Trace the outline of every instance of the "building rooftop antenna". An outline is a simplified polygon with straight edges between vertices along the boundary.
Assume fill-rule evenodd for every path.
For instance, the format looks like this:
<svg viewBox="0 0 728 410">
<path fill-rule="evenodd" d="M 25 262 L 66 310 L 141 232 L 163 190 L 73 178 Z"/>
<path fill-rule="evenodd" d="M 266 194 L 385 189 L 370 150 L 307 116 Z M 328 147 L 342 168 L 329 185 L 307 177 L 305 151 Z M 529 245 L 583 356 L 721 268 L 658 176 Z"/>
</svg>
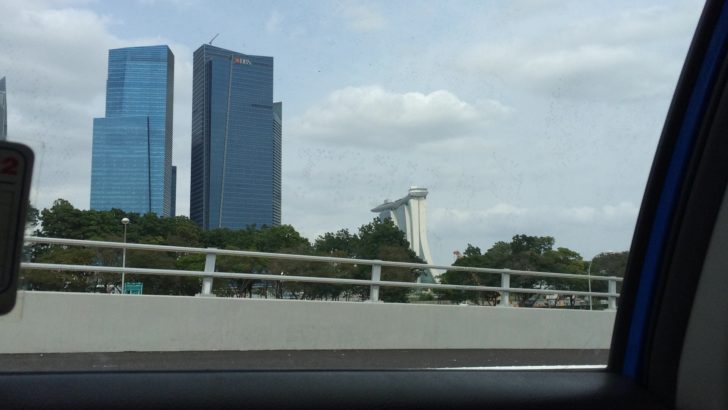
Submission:
<svg viewBox="0 0 728 410">
<path fill-rule="evenodd" d="M 212 45 L 212 43 L 219 35 L 219 33 L 218 33 L 216 34 L 215 34 L 209 42 L 209 43 L 207 44 Z"/>
</svg>

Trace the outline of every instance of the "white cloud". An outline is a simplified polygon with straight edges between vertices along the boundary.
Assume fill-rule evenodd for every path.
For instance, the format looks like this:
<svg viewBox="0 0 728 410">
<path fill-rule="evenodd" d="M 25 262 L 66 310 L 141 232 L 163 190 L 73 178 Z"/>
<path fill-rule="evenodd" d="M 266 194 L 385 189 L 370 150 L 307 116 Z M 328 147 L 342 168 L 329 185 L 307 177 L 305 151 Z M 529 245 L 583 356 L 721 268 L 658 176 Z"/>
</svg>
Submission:
<svg viewBox="0 0 728 410">
<path fill-rule="evenodd" d="M 597 211 L 594 207 L 581 206 L 579 207 L 575 207 L 568 209 L 566 209 L 560 212 L 562 218 L 575 221 L 575 222 L 584 223 L 592 222 L 597 215 Z"/>
<path fill-rule="evenodd" d="M 616 205 L 606 205 L 602 207 L 602 212 L 604 216 L 608 219 L 617 219 L 626 217 L 636 219 L 639 211 L 639 207 L 631 202 L 622 202 Z"/>
<path fill-rule="evenodd" d="M 396 93 L 377 86 L 365 86 L 363 87 L 349 87 L 332 92 L 324 102 L 312 106 L 300 117 L 293 119 L 290 129 L 291 138 L 337 145 L 348 145 L 380 149 L 388 149 L 410 147 L 426 143 L 465 137 L 482 130 L 489 122 L 504 116 L 509 109 L 496 101 L 486 101 L 473 104 L 463 101 L 449 91 L 439 90 L 426 94 L 418 92 Z"/>
<path fill-rule="evenodd" d="M 673 66 L 682 60 L 666 59 L 655 53 L 646 52 L 631 47 L 596 44 L 586 44 L 574 46 L 569 48 L 537 49 L 530 43 L 513 42 L 506 45 L 494 45 L 482 46 L 472 50 L 465 57 L 464 64 L 471 70 L 476 70 L 488 75 L 496 77 L 511 85 L 546 94 L 552 97 L 583 98 L 595 100 L 628 100 L 654 96 L 671 92 L 674 86 L 676 68 Z"/>
<path fill-rule="evenodd" d="M 685 46 L 675 46 L 688 43 L 695 21 L 694 10 L 687 12 L 681 9 L 653 7 L 585 19 L 576 19 L 565 26 L 561 19 L 556 27 L 544 22 L 538 36 L 514 37 L 504 41 L 491 41 L 470 46 L 460 57 L 459 62 L 461 70 L 502 82 L 506 86 L 547 95 L 551 98 L 569 98 L 614 101 L 638 99 L 668 95 L 673 91 L 684 56 Z"/>
<path fill-rule="evenodd" d="M 278 32 L 282 23 L 284 19 L 282 14 L 275 10 L 270 14 L 270 15 L 265 24 L 265 28 L 266 32 L 271 33 Z"/>
<path fill-rule="evenodd" d="M 175 8 L 185 7 L 186 8 L 190 7 L 196 4 L 200 4 L 199 0 L 137 0 L 138 3 L 144 6 L 171 6 Z"/>
<path fill-rule="evenodd" d="M 539 236 L 554 236 L 558 241 L 557 245 L 579 250 L 587 258 L 610 247 L 617 249 L 626 249 L 639 208 L 631 202 L 598 206 L 576 206 L 564 208 L 534 204 L 524 206 L 505 203 L 499 203 L 479 209 L 476 205 L 465 208 L 453 207 L 445 207 L 442 199 L 430 202 L 429 217 L 429 225 L 430 243 L 436 254 L 435 259 L 446 262 L 452 249 L 442 249 L 448 246 L 465 247 L 468 242 L 485 250 L 498 240 L 508 241 L 513 235 L 520 234 Z"/>
<path fill-rule="evenodd" d="M 560 218 L 564 221 L 576 223 L 608 223 L 614 221 L 626 219 L 635 220 L 639 209 L 636 205 L 630 202 L 622 202 L 615 205 L 608 204 L 600 207 L 581 206 L 566 208 L 559 212 Z"/>
<path fill-rule="evenodd" d="M 368 6 L 363 4 L 347 3 L 343 7 L 342 14 L 345 20 L 346 26 L 353 31 L 360 31 L 364 32 L 380 30 L 386 26 L 386 19 L 379 13 Z"/>
<path fill-rule="evenodd" d="M 482 221 L 490 218 L 494 218 L 498 219 L 503 218 L 519 217 L 525 215 L 530 211 L 526 208 L 520 207 L 505 203 L 500 203 L 484 209 L 476 209 L 470 208 L 466 209 L 452 208 L 435 208 L 431 210 L 430 219 L 435 226 L 439 226 L 450 223 L 457 224 L 470 224 L 476 221 Z"/>
<path fill-rule="evenodd" d="M 620 11 L 615 15 L 605 15 L 580 19 L 574 22 L 572 27 L 575 35 L 572 39 L 578 41 L 585 38 L 598 38 L 602 41 L 614 44 L 624 44 L 645 45 L 645 43 L 663 43 L 667 40 L 689 40 L 695 28 L 697 17 L 701 9 L 701 1 L 693 0 L 693 5 L 689 1 L 667 6 L 663 5 L 642 7 L 632 9 L 626 8 Z"/>
</svg>

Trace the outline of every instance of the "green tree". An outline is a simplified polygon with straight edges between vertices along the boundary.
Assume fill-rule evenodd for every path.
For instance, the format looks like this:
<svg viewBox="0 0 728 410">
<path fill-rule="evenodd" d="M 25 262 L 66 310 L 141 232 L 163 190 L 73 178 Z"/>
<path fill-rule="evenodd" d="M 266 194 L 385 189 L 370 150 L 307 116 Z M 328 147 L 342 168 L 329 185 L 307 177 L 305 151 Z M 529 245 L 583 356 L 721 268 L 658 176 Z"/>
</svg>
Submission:
<svg viewBox="0 0 728 410">
<path fill-rule="evenodd" d="M 26 217 L 26 230 L 32 230 L 36 228 L 40 220 L 40 212 L 37 208 L 29 204 Z"/>
<path fill-rule="evenodd" d="M 462 258 L 457 260 L 454 265 L 516 270 L 584 274 L 584 263 L 581 256 L 575 251 L 562 247 L 554 249 L 555 239 L 549 236 L 542 237 L 523 235 L 515 235 L 510 242 L 498 241 L 482 255 L 479 248 L 469 244 Z M 533 289 L 586 290 L 587 282 L 579 280 L 529 276 L 512 274 L 510 281 L 511 287 Z M 500 286 L 500 275 L 469 272 L 461 272 L 449 270 L 440 277 L 442 283 L 488 286 Z M 446 291 L 437 293 L 442 297 L 457 302 L 468 301 L 479 304 L 494 304 L 499 296 L 495 292 Z M 520 304 L 529 304 L 539 297 L 533 294 L 511 293 L 513 299 Z"/>
<path fill-rule="evenodd" d="M 303 237 L 289 224 L 279 226 L 267 226 L 257 229 L 252 226 L 240 230 L 216 229 L 204 233 L 205 246 L 223 249 L 256 251 L 260 252 L 306 254 L 311 252 L 311 245 L 307 239 Z M 269 274 L 279 274 L 287 272 L 306 272 L 305 263 L 264 258 L 245 258 L 234 256 L 222 256 L 217 258 L 216 270 L 222 272 L 235 272 Z M 219 295 L 241 297 L 252 296 L 254 284 L 260 284 L 262 295 L 266 297 L 271 290 L 275 295 L 282 297 L 284 292 L 282 284 L 277 281 L 259 281 L 247 279 L 225 279 L 214 281 L 214 292 Z"/>
<path fill-rule="evenodd" d="M 623 251 L 619 252 L 602 252 L 593 257 L 591 261 L 586 264 L 586 268 L 592 276 L 614 276 L 623 278 L 625 273 L 629 256 L 629 251 Z M 597 292 L 608 292 L 608 281 L 598 280 L 591 280 L 592 291 Z M 603 307 L 601 300 L 594 299 L 595 307 Z M 617 281 L 617 292 L 621 292 L 622 283 Z"/>
<path fill-rule="evenodd" d="M 448 270 L 439 277 L 442 284 L 452 284 L 474 286 L 500 286 L 500 276 L 496 274 L 481 273 L 464 271 Z M 455 303 L 459 303 L 467 301 L 480 305 L 496 305 L 499 294 L 496 292 L 485 292 L 453 290 L 442 290 L 435 292 L 439 298 L 451 301 Z M 452 266 L 488 267 L 493 263 L 489 260 L 494 256 L 492 255 L 487 256 L 482 254 L 480 248 L 468 244 L 463 256 L 456 260 Z"/>
<path fill-rule="evenodd" d="M 218 229 L 203 231 L 187 217 L 162 218 L 152 213 L 141 215 L 116 209 L 105 211 L 76 209 L 70 202 L 58 198 L 50 208 L 39 211 L 36 235 L 50 237 L 121 242 L 123 238 L 122 218 L 129 218 L 131 222 L 127 227 L 127 242 L 137 243 L 199 247 L 279 253 L 310 254 L 355 258 L 421 262 L 410 249 L 403 233 L 389 220 L 382 221 L 377 218 L 370 223 L 361 226 L 355 235 L 346 230 L 321 235 L 313 245 L 290 225 L 256 227 L 252 226 L 240 230 Z M 346 264 L 329 264 L 256 257 L 218 256 L 215 269 L 219 272 L 367 279 L 371 277 L 371 267 Z M 369 298 L 369 287 L 315 284 L 289 281 L 257 281 L 246 279 L 219 279 L 214 281 L 214 293 L 223 296 L 252 296 L 255 287 L 266 297 L 270 292 L 277 297 L 335 300 L 342 298 Z M 120 283 L 120 274 L 95 272 L 91 269 L 87 272 L 26 272 L 23 276 L 23 287 L 47 290 L 86 290 Z M 31 247 L 28 258 L 37 261 L 95 266 L 122 266 L 122 250 L 106 248 L 85 248 L 36 244 Z M 126 267 L 180 270 L 203 270 L 205 255 L 196 253 L 160 252 L 128 250 L 126 254 Z M 191 295 L 200 291 L 201 278 L 170 275 L 139 275 L 129 274 L 126 281 L 141 281 L 144 285 L 144 292 L 154 294 Z M 385 267 L 382 271 L 382 280 L 413 282 L 417 279 L 419 273 L 411 269 Z M 407 302 L 410 289 L 381 287 L 380 298 L 386 301 Z"/>
<path fill-rule="evenodd" d="M 595 275 L 624 277 L 629 256 L 629 251 L 623 251 L 621 252 L 602 252 L 593 257 L 591 262 L 591 274 Z"/>
<path fill-rule="evenodd" d="M 375 218 L 372 222 L 361 226 L 356 234 L 352 234 L 347 230 L 341 230 L 334 233 L 327 233 L 317 238 L 314 244 L 314 250 L 319 254 L 324 255 L 364 259 L 372 259 L 424 263 L 411 250 L 403 232 L 396 227 L 391 220 Z M 371 279 L 371 266 L 354 266 L 346 264 L 340 264 L 323 273 L 337 277 L 341 277 L 357 279 Z M 420 275 L 415 269 L 383 267 L 381 277 L 382 281 L 415 282 Z M 406 303 L 412 289 L 394 287 L 380 287 L 380 299 L 384 301 Z M 342 291 L 346 297 L 355 295 L 363 299 L 368 299 L 370 290 L 368 286 L 343 287 Z"/>
<path fill-rule="evenodd" d="M 76 291 L 81 292 L 86 291 L 94 272 L 81 271 L 83 272 L 73 272 L 50 270 L 39 270 L 21 275 L 20 287 L 24 289 L 48 291 Z M 95 253 L 92 249 L 86 248 L 66 248 L 54 247 L 43 253 L 37 260 L 37 262 L 44 263 L 69 264 L 82 265 L 91 265 L 94 259 Z"/>
<path fill-rule="evenodd" d="M 133 222 L 128 226 L 128 242 L 195 246 L 200 246 L 200 229 L 186 217 L 168 218 L 160 218 L 153 214 L 140 215 L 115 209 L 109 211 L 83 210 L 76 209 L 67 200 L 57 199 L 50 208 L 40 211 L 35 234 L 40 236 L 90 240 L 123 241 L 123 227 L 120 222 L 122 218 L 127 217 Z M 31 247 L 28 257 L 32 260 L 41 262 L 68 263 L 96 266 L 120 266 L 122 251 L 117 249 L 95 248 L 93 250 L 71 246 L 53 246 L 36 244 Z M 74 290 L 120 283 L 120 274 L 91 272 L 27 272 L 23 277 L 21 285 L 27 288 L 37 288 L 41 286 L 47 290 L 58 290 L 69 289 L 70 284 L 76 284 Z M 175 268 L 177 255 L 173 253 L 157 253 L 137 251 L 129 251 L 127 255 L 127 267 Z M 180 290 L 180 285 L 174 285 L 182 279 L 169 277 L 131 276 L 127 280 L 139 280 L 145 283 L 145 292 L 167 294 L 172 289 L 171 294 L 186 294 L 190 292 L 186 289 Z M 52 282 L 46 279 L 55 278 Z"/>
<path fill-rule="evenodd" d="M 326 233 L 318 237 L 315 241 L 313 246 L 316 252 L 320 254 L 333 254 L 344 255 L 347 257 L 354 257 L 357 253 L 358 237 L 354 234 L 353 236 L 346 228 L 333 233 Z"/>
</svg>

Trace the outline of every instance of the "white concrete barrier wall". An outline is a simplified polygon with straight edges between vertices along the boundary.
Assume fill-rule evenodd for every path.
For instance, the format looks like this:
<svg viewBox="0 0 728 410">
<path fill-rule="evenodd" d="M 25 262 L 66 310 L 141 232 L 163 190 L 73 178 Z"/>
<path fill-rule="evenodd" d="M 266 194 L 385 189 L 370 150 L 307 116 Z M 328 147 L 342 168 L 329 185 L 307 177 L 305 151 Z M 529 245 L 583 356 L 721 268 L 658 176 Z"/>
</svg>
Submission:
<svg viewBox="0 0 728 410">
<path fill-rule="evenodd" d="M 43 353 L 149 351 L 270 350 L 347 349 L 466 349 L 477 348 L 550 349 L 609 349 L 615 312 L 571 310 L 405 304 L 241 299 L 139 295 L 119 295 L 20 291 L 15 309 L 9 314 L 0 318 L 0 353 Z"/>
</svg>

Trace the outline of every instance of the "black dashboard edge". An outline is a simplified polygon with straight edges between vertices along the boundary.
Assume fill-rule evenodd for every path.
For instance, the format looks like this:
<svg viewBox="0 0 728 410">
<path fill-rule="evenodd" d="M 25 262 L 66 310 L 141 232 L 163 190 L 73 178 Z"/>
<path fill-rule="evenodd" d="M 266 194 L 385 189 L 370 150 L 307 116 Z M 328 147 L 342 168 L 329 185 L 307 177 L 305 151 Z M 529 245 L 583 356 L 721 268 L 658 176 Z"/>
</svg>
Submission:
<svg viewBox="0 0 728 410">
<path fill-rule="evenodd" d="M 20 408 L 238 408 L 325 408 L 441 408 L 558 409 L 570 408 L 609 409 L 658 409 L 667 408 L 642 387 L 613 373 L 602 371 L 501 371 L 433 370 L 348 371 L 265 371 L 133 372 L 33 373 L 0 374 L 0 396 L 3 409 Z"/>
</svg>

